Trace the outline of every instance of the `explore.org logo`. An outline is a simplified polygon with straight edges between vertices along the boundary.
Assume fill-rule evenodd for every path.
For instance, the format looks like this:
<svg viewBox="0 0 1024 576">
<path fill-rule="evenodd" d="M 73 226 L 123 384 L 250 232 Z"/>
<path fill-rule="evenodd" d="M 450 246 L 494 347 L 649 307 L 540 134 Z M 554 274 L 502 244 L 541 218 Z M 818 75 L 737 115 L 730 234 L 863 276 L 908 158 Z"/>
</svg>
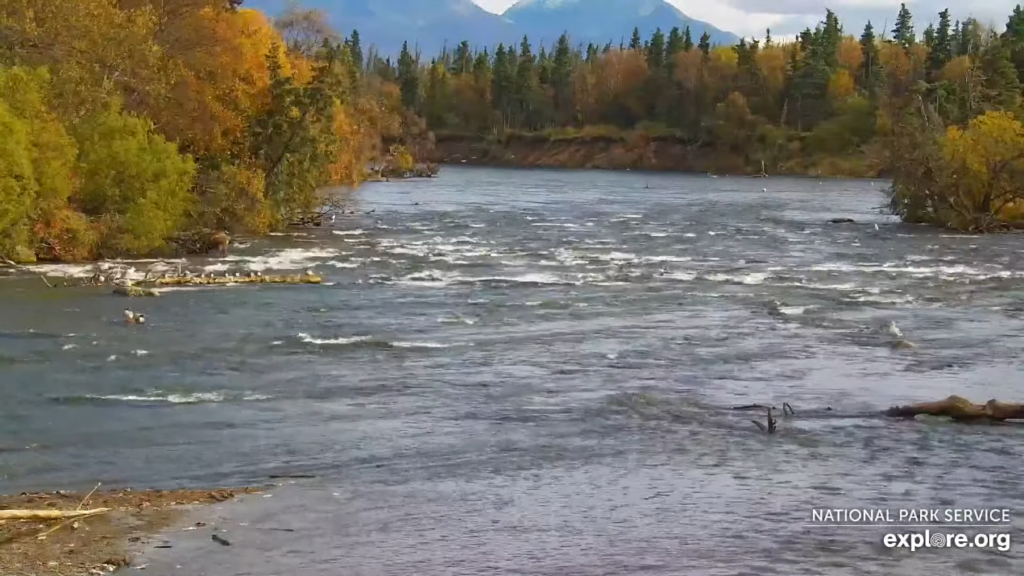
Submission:
<svg viewBox="0 0 1024 576">
<path fill-rule="evenodd" d="M 1009 533 L 978 533 L 972 536 L 962 533 L 949 533 L 935 532 L 927 529 L 920 533 L 888 533 L 883 536 L 882 541 L 887 548 L 908 548 L 912 552 L 922 548 L 990 548 L 1003 552 L 1009 551 L 1011 539 Z"/>
<path fill-rule="evenodd" d="M 812 510 L 810 523 L 806 527 L 861 528 L 884 528 L 888 529 L 882 537 L 882 544 L 888 548 L 904 548 L 913 551 L 921 549 L 968 548 L 991 549 L 1006 553 L 1010 549 L 1012 524 L 1010 510 L 1002 508 L 911 508 L 904 509 L 875 508 L 825 508 Z M 903 530 L 915 527 L 922 530 Z"/>
</svg>

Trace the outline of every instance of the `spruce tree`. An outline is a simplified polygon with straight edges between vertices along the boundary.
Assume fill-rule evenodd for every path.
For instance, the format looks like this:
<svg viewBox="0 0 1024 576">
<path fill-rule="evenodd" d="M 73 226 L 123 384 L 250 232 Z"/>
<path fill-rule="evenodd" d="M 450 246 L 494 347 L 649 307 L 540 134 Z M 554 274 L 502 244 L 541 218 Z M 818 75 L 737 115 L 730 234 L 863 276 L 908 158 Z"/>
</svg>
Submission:
<svg viewBox="0 0 1024 576">
<path fill-rule="evenodd" d="M 710 38 L 709 34 L 705 31 L 701 36 L 698 44 L 698 48 L 702 53 L 705 58 L 709 57 L 710 51 Z"/>
<path fill-rule="evenodd" d="M 912 15 L 905 3 L 903 3 L 898 14 L 896 24 L 892 31 L 893 37 L 893 42 L 901 46 L 905 49 L 909 49 L 916 41 L 913 24 Z"/>
<path fill-rule="evenodd" d="M 407 108 L 414 109 L 417 103 L 419 94 L 419 74 L 417 62 L 409 51 L 408 42 L 403 42 L 398 61 L 398 79 L 402 103 Z"/>
<path fill-rule="evenodd" d="M 638 27 L 634 27 L 629 45 L 629 49 L 638 51 L 642 49 L 642 42 Z"/>
<path fill-rule="evenodd" d="M 939 25 L 935 32 L 935 36 L 930 48 L 929 59 L 929 68 L 934 73 L 939 71 L 953 58 L 953 51 L 950 14 L 948 8 L 939 13 Z"/>
</svg>

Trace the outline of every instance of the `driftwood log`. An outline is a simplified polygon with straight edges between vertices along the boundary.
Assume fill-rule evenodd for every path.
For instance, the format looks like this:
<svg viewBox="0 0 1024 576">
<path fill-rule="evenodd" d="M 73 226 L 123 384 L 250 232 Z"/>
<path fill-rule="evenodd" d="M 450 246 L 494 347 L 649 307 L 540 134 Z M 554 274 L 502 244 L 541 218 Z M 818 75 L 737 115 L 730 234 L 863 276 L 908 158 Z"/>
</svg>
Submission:
<svg viewBox="0 0 1024 576">
<path fill-rule="evenodd" d="M 993 399 L 984 404 L 975 404 L 962 397 L 954 395 L 943 400 L 892 407 L 882 413 L 885 417 L 912 418 L 918 415 L 926 415 L 940 417 L 947 417 L 955 421 L 992 421 L 999 422 L 1009 420 L 1024 420 L 1024 404 L 1014 403 L 1006 403 Z"/>
<path fill-rule="evenodd" d="M 110 508 L 99 508 L 90 510 L 0 510 L 0 520 L 54 520 L 67 519 L 90 516 L 110 511 Z"/>
<path fill-rule="evenodd" d="M 196 286 L 242 284 L 322 284 L 322 278 L 314 274 L 297 274 L 295 275 L 223 276 L 175 276 L 141 281 L 137 284 L 160 286 Z"/>
<path fill-rule="evenodd" d="M 943 400 L 896 406 L 880 412 L 857 413 L 853 414 L 834 411 L 831 407 L 818 410 L 803 410 L 803 416 L 809 418 L 860 418 L 883 417 L 911 419 L 920 415 L 948 418 L 956 422 L 966 423 L 973 422 L 1003 422 L 1009 420 L 1024 420 L 1024 404 L 1003 402 L 993 399 L 983 404 L 975 404 L 962 397 L 954 395 Z M 774 434 L 777 429 L 777 419 L 772 415 L 776 407 L 760 404 L 751 404 L 731 407 L 737 411 L 767 411 L 767 425 L 757 420 L 751 420 L 763 433 Z M 789 403 L 783 403 L 783 417 L 795 417 L 795 411 Z"/>
<path fill-rule="evenodd" d="M 156 286 L 223 286 L 237 284 L 322 284 L 322 277 L 311 274 L 302 274 L 298 275 L 260 276 L 223 276 L 219 277 L 187 276 L 178 276 L 139 281 L 138 284 Z M 160 293 L 158 289 L 135 285 L 117 286 L 113 289 L 113 294 L 128 297 L 158 297 Z"/>
</svg>

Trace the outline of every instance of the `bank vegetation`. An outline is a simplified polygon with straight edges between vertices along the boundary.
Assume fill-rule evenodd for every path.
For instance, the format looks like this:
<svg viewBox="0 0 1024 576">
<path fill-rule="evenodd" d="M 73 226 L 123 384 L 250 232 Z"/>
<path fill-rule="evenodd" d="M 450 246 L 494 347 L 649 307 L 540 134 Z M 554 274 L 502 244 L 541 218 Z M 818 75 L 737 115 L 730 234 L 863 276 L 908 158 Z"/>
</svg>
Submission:
<svg viewBox="0 0 1024 576">
<path fill-rule="evenodd" d="M 404 49 L 395 70 L 382 66 L 379 75 L 395 73 L 405 106 L 424 118 L 437 136 L 437 157 L 451 161 L 575 167 L 667 169 L 734 174 L 890 177 L 894 180 L 892 209 L 910 222 L 928 222 L 970 232 L 1019 226 L 1024 212 L 1021 196 L 1024 143 L 1021 122 L 1021 82 L 1024 77 L 1024 11 L 1016 7 L 1003 30 L 990 30 L 972 18 L 957 21 L 944 9 L 919 33 L 910 10 L 903 4 L 891 30 L 878 30 L 869 21 L 857 36 L 849 34 L 831 10 L 816 28 L 803 31 L 794 42 L 778 42 L 769 29 L 761 39 L 744 39 L 734 46 L 712 46 L 707 36 L 693 38 L 689 29 L 658 31 L 644 40 L 635 29 L 628 44 L 575 46 L 567 34 L 549 46 L 537 46 L 525 37 L 517 47 L 500 45 L 492 50 L 474 50 L 464 41 L 426 61 Z"/>
<path fill-rule="evenodd" d="M 0 202 L 0 257 L 17 262 L 66 261 L 203 250 L 203 231 L 259 234 L 285 225 L 322 205 L 319 190 L 328 185 L 354 185 L 372 175 L 367 167 L 406 173 L 415 167 L 410 146 L 425 138 L 424 122 L 403 108 L 398 85 L 362 73 L 365 60 L 357 33 L 343 38 L 326 25 L 320 12 L 293 9 L 273 23 L 260 11 L 243 8 L 241 0 L 6 0 L 0 4 Z"/>
<path fill-rule="evenodd" d="M 1024 53 L 1024 12 L 1018 5 L 1002 30 L 989 30 L 973 19 L 954 21 L 946 9 L 918 36 L 909 9 L 902 6 L 892 31 L 877 31 L 869 22 L 857 37 L 848 34 L 832 11 L 793 42 L 779 42 L 770 35 L 720 47 L 678 28 L 642 39 L 636 31 L 626 45 L 575 46 L 566 34 L 550 46 L 518 45 L 476 49 L 463 42 L 428 59 L 406 45 L 395 60 L 363 46 L 356 30 L 343 36 L 328 26 L 321 12 L 293 7 L 274 20 L 236 0 L 8 0 L 0 5 L 0 170 L 0 258 L 17 262 L 60 261 L 204 251 L 217 230 L 256 235 L 297 222 L 319 222 L 323 187 L 408 175 L 432 175 L 436 170 L 417 164 L 423 158 L 526 165 L 668 169 L 767 176 L 775 174 L 892 177 L 892 210 L 907 220 L 972 231 L 1018 228 L 1024 216 L 1020 187 L 1024 169 L 1024 129 L 1020 122 Z"/>
</svg>

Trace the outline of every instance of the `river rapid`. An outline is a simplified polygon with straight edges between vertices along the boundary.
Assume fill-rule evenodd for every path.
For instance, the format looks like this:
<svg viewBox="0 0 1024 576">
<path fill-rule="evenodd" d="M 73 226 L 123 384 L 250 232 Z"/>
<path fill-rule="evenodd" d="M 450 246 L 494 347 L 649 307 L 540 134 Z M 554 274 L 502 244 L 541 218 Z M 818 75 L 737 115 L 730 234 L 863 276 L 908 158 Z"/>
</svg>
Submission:
<svg viewBox="0 0 1024 576">
<path fill-rule="evenodd" d="M 325 285 L 168 289 L 160 298 L 123 300 L 100 288 L 47 289 L 38 278 L 0 277 L 0 492 L 105 486 L 159 487 L 264 484 L 269 475 L 308 474 L 317 477 L 200 513 L 226 531 L 233 547 L 220 547 L 199 530 L 167 533 L 173 548 L 142 551 L 148 574 L 233 575 L 445 575 L 1021 574 L 1024 563 L 1016 541 L 1013 549 L 888 549 L 881 538 L 893 528 L 809 526 L 814 508 L 1009 508 L 1018 542 L 1024 505 L 1024 428 L 890 420 L 870 415 L 892 405 L 962 395 L 974 401 L 1023 400 L 1024 266 L 1020 236 L 969 237 L 900 223 L 880 212 L 886 182 L 446 167 L 437 179 L 365 185 L 351 197 L 356 214 L 340 216 L 331 226 L 251 241 L 222 258 L 130 263 L 140 270 L 174 268 L 223 273 L 316 271 Z M 796 409 L 773 436 L 762 433 L 733 405 L 786 402 Z M 894 350 L 885 327 L 892 320 L 918 349 Z M 148 316 L 145 326 L 123 325 L 125 303 Z M 48 274 L 90 274 L 85 266 L 41 267 Z M 846 417 L 810 417 L 806 412 L 827 407 Z M 854 218 L 854 224 L 827 224 L 835 217 Z M 986 529 L 931 529 L 972 534 Z"/>
</svg>

